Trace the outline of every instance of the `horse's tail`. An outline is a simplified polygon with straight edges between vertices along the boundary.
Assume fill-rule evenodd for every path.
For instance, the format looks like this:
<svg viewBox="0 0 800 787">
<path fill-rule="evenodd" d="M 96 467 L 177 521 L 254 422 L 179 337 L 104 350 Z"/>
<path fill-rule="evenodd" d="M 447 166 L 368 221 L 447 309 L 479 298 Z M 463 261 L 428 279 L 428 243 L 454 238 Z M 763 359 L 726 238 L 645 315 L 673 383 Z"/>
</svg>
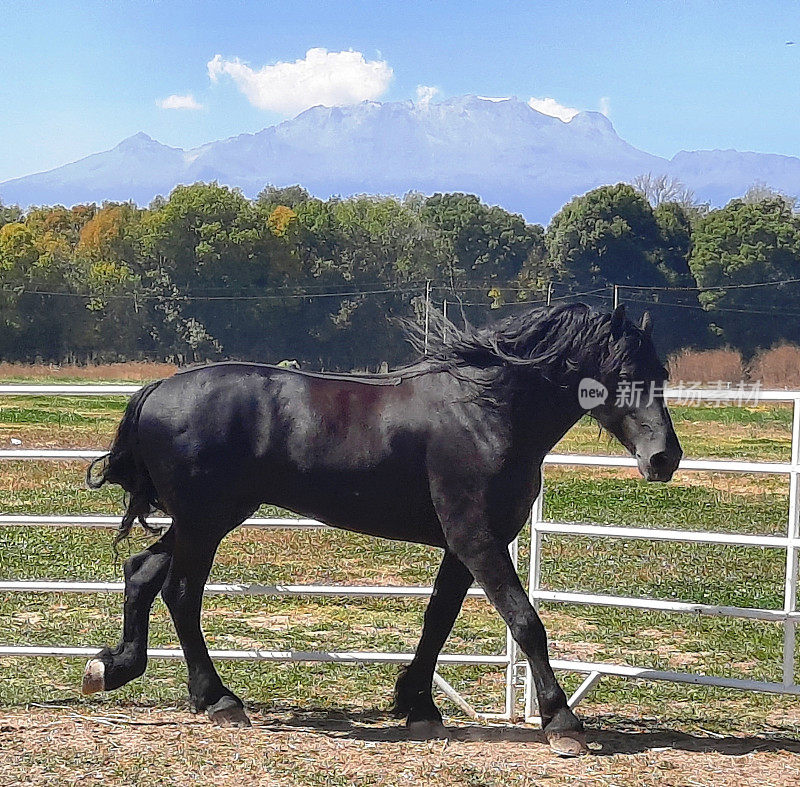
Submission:
<svg viewBox="0 0 800 787">
<path fill-rule="evenodd" d="M 151 527 L 146 520 L 152 509 L 159 507 L 156 490 L 139 450 L 138 425 L 142 407 L 147 398 L 163 381 L 157 381 L 143 387 L 130 398 L 109 452 L 91 462 L 86 473 L 86 483 L 89 488 L 97 489 L 106 483 L 118 484 L 126 491 L 126 511 L 123 517 L 115 541 L 115 545 L 128 536 L 136 520 L 149 532 L 157 532 L 157 528 Z M 100 470 L 94 472 L 99 464 Z"/>
</svg>

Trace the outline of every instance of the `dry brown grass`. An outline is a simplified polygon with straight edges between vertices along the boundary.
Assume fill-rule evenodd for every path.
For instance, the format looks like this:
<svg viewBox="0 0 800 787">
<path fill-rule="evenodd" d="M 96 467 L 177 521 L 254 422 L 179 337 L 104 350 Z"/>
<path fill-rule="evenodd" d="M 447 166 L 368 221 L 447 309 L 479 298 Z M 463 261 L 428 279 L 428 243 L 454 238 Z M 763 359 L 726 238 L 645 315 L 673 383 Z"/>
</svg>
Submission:
<svg viewBox="0 0 800 787">
<path fill-rule="evenodd" d="M 715 383 L 719 381 L 737 383 L 743 380 L 759 381 L 763 389 L 800 389 L 800 346 L 784 344 L 767 350 L 759 351 L 746 366 L 740 353 L 730 348 L 704 351 L 682 350 L 669 357 L 668 362 L 671 380 L 675 383 L 679 381 L 688 382 Z"/>
<path fill-rule="evenodd" d="M 683 350 L 669 357 L 670 376 L 673 381 L 712 383 L 720 381 L 737 383 L 744 379 L 760 380 L 764 388 L 800 388 L 800 347 L 786 344 L 758 353 L 749 366 L 745 367 L 741 355 L 736 350 L 724 349 L 703 351 Z M 28 364 L 0 362 L 0 379 L 50 380 L 61 379 L 74 379 L 97 381 L 148 381 L 170 376 L 179 369 L 175 364 L 148 362 L 133 362 L 91 365 Z"/>
<path fill-rule="evenodd" d="M 671 380 L 675 385 L 680 381 L 687 382 L 714 383 L 720 381 L 737 383 L 745 379 L 745 371 L 743 361 L 739 352 L 731 349 L 718 349 L 705 351 L 683 350 L 669 357 L 668 362 Z"/>
<path fill-rule="evenodd" d="M 163 711 L 132 707 L 109 713 L 77 706 L 63 709 L 29 708 L 0 714 L 0 780 L 5 785 L 81 784 L 90 785 L 228 785 L 479 785 L 489 787 L 504 785 L 714 785 L 720 787 L 747 785 L 794 785 L 800 780 L 800 743 L 785 734 L 786 726 L 745 737 L 681 733 L 653 724 L 651 720 L 598 715 L 587 719 L 594 754 L 577 760 L 562 760 L 551 755 L 538 730 L 526 726 L 468 725 L 449 727 L 451 740 L 412 741 L 397 722 L 369 709 L 353 714 L 325 711 L 264 710 L 253 714 L 254 727 L 249 730 L 217 729 L 204 719 L 176 709 Z"/>
<path fill-rule="evenodd" d="M 146 381 L 158 379 L 172 375 L 177 371 L 178 367 L 172 364 L 147 362 L 133 362 L 91 365 L 27 364 L 0 362 L 0 379 L 61 379 L 68 378 L 110 381 L 116 380 L 137 381 Z"/>
<path fill-rule="evenodd" d="M 784 344 L 768 350 L 760 351 L 751 362 L 749 370 L 749 375 L 752 381 L 760 380 L 763 388 L 785 388 L 796 389 L 800 388 L 800 347 L 794 345 Z"/>
</svg>

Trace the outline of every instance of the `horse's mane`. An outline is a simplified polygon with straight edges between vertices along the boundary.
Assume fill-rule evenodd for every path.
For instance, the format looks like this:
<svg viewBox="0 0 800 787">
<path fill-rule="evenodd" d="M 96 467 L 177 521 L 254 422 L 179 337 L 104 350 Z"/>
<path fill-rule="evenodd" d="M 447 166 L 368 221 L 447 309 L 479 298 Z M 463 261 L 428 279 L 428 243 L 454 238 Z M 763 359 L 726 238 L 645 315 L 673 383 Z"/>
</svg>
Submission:
<svg viewBox="0 0 800 787">
<path fill-rule="evenodd" d="M 613 383 L 621 378 L 665 380 L 668 374 L 659 361 L 651 341 L 639 327 L 625 319 L 617 335 L 612 336 L 612 315 L 596 311 L 582 302 L 551 307 L 530 308 L 478 329 L 465 320 L 460 328 L 434 308 L 429 309 L 427 333 L 424 326 L 414 320 L 399 320 L 408 340 L 419 356 L 416 361 L 386 373 L 338 373 L 309 371 L 253 362 L 226 361 L 190 367 L 176 373 L 181 374 L 209 366 L 228 367 L 240 366 L 303 376 L 380 386 L 396 386 L 404 380 L 422 376 L 431 372 L 445 371 L 475 386 L 480 399 L 494 400 L 492 390 L 497 384 L 509 380 L 512 370 L 524 368 L 559 387 L 568 388 L 585 375 Z"/>
<path fill-rule="evenodd" d="M 504 370 L 525 367 L 561 387 L 577 382 L 576 376 L 594 376 L 609 380 L 624 378 L 665 379 L 666 373 L 644 331 L 625 318 L 618 335 L 612 336 L 612 314 L 597 312 L 582 302 L 562 305 L 527 309 L 484 327 L 477 328 L 466 322 L 461 329 L 434 308 L 429 311 L 427 337 L 424 327 L 410 321 L 405 323 L 406 334 L 414 349 L 436 367 L 459 374 L 466 366 L 497 373 L 483 376 L 488 386 Z"/>
</svg>

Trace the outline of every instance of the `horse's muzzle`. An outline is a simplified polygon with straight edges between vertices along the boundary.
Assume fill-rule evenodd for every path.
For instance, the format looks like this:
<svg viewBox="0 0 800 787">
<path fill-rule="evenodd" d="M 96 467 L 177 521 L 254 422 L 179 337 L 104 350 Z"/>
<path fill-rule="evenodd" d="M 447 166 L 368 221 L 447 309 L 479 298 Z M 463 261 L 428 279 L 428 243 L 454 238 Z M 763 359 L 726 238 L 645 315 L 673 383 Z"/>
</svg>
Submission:
<svg viewBox="0 0 800 787">
<path fill-rule="evenodd" d="M 664 450 L 653 454 L 648 458 L 637 457 L 640 470 L 645 480 L 656 482 L 668 482 L 672 477 L 679 464 L 682 457 L 682 451 L 674 452 Z"/>
</svg>

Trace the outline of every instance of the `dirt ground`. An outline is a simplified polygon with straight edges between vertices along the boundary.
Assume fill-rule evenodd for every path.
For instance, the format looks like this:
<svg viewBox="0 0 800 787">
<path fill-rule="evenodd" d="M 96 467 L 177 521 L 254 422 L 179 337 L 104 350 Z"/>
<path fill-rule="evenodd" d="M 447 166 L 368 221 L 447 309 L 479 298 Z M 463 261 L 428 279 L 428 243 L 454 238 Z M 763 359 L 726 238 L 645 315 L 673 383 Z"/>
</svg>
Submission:
<svg viewBox="0 0 800 787">
<path fill-rule="evenodd" d="M 796 719 L 783 718 L 751 736 L 722 736 L 712 733 L 688 734 L 662 727 L 652 720 L 595 715 L 586 718 L 592 754 L 574 761 L 552 756 L 537 729 L 526 726 L 463 724 L 448 727 L 452 735 L 450 740 L 412 741 L 395 720 L 378 711 L 351 712 L 267 709 L 250 713 L 255 727 L 249 730 L 220 729 L 182 709 L 154 709 L 135 707 L 103 711 L 78 705 L 0 709 L 0 782 L 4 785 L 187 785 L 212 784 L 227 787 L 234 785 L 570 785 L 761 785 L 800 785 L 800 739 L 785 733 L 800 722 L 800 710 Z"/>
</svg>

